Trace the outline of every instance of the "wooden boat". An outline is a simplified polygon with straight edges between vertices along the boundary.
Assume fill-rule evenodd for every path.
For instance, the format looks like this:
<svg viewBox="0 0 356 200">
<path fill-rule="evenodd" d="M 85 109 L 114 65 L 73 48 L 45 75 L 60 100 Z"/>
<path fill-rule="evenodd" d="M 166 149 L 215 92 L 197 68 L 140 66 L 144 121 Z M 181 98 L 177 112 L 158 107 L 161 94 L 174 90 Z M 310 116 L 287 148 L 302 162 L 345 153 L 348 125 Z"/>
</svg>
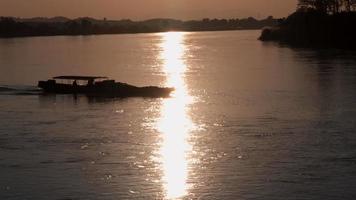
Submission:
<svg viewBox="0 0 356 200">
<path fill-rule="evenodd" d="M 114 80 L 110 80 L 106 77 L 94 76 L 58 76 L 46 81 L 38 81 L 38 87 L 42 89 L 45 93 L 64 94 L 82 94 L 94 96 L 122 97 L 168 97 L 175 88 L 159 87 L 154 86 L 140 87 L 130 85 L 126 83 L 117 82 Z"/>
</svg>

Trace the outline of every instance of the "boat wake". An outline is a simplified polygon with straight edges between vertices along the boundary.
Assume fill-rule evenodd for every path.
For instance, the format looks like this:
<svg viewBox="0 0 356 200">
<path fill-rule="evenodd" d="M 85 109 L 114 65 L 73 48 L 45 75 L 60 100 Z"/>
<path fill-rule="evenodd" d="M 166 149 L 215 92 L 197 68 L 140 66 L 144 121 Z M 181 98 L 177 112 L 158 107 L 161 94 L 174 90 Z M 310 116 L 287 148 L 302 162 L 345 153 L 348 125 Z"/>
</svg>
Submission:
<svg viewBox="0 0 356 200">
<path fill-rule="evenodd" d="M 42 91 L 37 87 L 33 86 L 22 86 L 16 85 L 12 86 L 6 85 L 0 85 L 0 95 L 36 95 L 41 94 Z"/>
</svg>

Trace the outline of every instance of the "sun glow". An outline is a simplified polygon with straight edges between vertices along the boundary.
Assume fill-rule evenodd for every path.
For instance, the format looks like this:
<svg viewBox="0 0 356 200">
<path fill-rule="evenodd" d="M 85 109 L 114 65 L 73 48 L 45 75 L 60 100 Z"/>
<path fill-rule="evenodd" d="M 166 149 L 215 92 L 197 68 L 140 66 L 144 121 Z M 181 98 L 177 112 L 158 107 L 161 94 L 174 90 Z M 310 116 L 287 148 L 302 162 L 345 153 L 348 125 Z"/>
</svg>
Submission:
<svg viewBox="0 0 356 200">
<path fill-rule="evenodd" d="M 188 187 L 187 181 L 188 175 L 188 167 L 187 152 L 191 150 L 191 147 L 187 140 L 191 131 L 195 127 L 188 115 L 188 105 L 192 103 L 192 98 L 188 93 L 184 77 L 187 67 L 183 59 L 186 49 L 184 42 L 185 33 L 177 32 L 169 32 L 162 34 L 163 40 L 161 46 L 162 47 L 161 58 L 163 62 L 163 71 L 166 75 L 167 79 L 167 85 L 175 88 L 175 92 L 172 94 L 172 98 L 164 99 L 161 108 L 161 115 L 158 121 L 157 127 L 159 132 L 161 133 L 162 143 L 159 151 L 160 159 L 162 166 L 165 195 L 167 199 L 174 199 L 186 196 Z"/>
</svg>

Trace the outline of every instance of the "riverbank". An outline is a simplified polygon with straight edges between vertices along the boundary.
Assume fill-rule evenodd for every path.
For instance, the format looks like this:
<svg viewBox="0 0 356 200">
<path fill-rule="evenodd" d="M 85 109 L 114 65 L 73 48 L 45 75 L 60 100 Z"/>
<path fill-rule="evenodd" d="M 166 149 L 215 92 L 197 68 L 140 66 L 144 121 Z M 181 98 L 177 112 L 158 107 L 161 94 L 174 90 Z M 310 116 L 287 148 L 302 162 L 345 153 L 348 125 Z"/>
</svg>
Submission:
<svg viewBox="0 0 356 200">
<path fill-rule="evenodd" d="M 278 26 L 264 29 L 259 39 L 263 41 L 275 41 L 284 43 L 295 46 L 306 47 L 325 47 L 347 49 L 352 50 L 356 50 L 356 29 L 354 28 L 356 23 L 356 12 L 344 12 L 331 15 L 314 11 L 310 11 L 306 12 L 295 12 L 286 19 Z"/>
<path fill-rule="evenodd" d="M 242 19 L 208 19 L 184 21 L 172 19 L 152 19 L 143 21 L 119 20 L 97 19 L 85 17 L 85 18 L 70 19 L 62 17 L 46 18 L 35 18 L 27 19 L 8 17 L 0 17 L 0 38 L 15 37 L 44 36 L 69 35 L 88 35 L 111 34 L 149 33 L 173 31 L 213 31 L 236 30 L 248 30 L 261 29 L 266 26 L 276 26 L 280 20 L 269 17 L 259 20 L 251 17 Z"/>
</svg>

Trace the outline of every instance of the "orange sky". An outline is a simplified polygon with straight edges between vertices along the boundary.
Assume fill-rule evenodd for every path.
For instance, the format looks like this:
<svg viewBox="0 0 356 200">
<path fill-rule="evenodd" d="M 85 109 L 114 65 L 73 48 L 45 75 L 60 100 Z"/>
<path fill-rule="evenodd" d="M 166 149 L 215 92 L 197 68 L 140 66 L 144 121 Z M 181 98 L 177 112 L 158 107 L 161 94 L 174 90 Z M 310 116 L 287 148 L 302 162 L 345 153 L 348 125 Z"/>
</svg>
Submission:
<svg viewBox="0 0 356 200">
<path fill-rule="evenodd" d="M 0 16 L 7 16 L 28 17 L 41 16 L 64 16 L 72 18 L 77 17 L 88 16 L 98 18 L 118 19 L 127 18 L 138 20 L 152 18 L 166 18 L 189 19 L 200 19 L 205 17 L 214 18 L 232 18 L 252 16 L 259 18 L 265 17 L 271 15 L 278 17 L 282 17 L 286 16 L 295 10 L 297 0 L 0 0 Z"/>
</svg>

